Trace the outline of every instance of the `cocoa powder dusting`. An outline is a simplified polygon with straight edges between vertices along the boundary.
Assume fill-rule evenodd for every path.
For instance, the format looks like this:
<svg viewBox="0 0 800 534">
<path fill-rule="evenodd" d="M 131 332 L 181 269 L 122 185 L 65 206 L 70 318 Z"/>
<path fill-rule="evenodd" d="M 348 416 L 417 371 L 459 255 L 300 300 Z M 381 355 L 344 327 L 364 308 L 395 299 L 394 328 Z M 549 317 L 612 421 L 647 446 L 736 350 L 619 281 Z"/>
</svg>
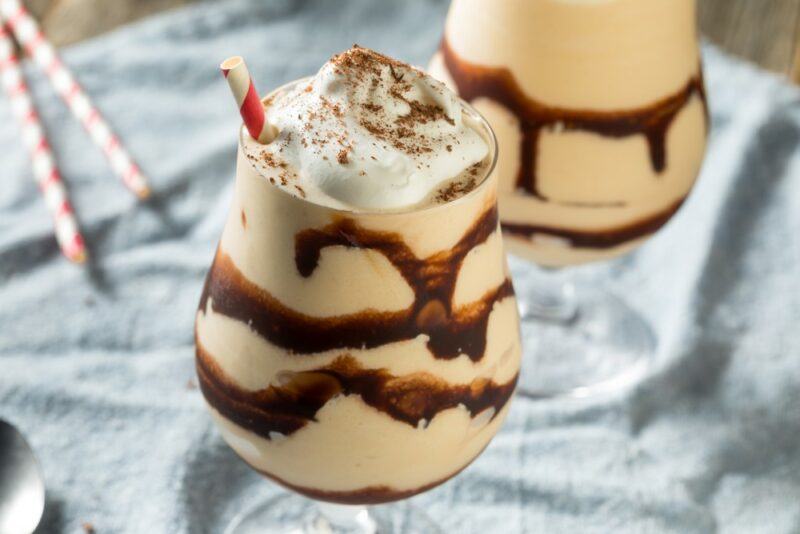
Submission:
<svg viewBox="0 0 800 534">
<path fill-rule="evenodd" d="M 353 162 L 353 158 L 364 160 L 368 154 L 362 154 L 357 145 L 361 140 L 348 130 L 356 124 L 358 129 L 364 128 L 386 151 L 393 147 L 411 157 L 416 168 L 424 170 L 426 161 L 420 157 L 444 146 L 449 154 L 460 140 L 450 127 L 456 125 L 442 104 L 443 89 L 424 80 L 422 89 L 420 83 L 426 75 L 418 69 L 374 51 L 355 45 L 350 49 L 332 57 L 329 66 L 339 76 L 337 93 L 344 94 L 345 101 L 335 101 L 331 95 L 303 96 L 316 90 L 313 81 L 286 95 L 288 105 L 300 98 L 303 105 L 297 118 L 300 122 L 299 128 L 285 133 L 268 150 L 261 151 L 258 162 L 269 168 L 280 169 L 275 178 L 269 178 L 271 183 L 294 187 L 293 191 L 305 198 L 305 192 L 295 184 L 297 177 L 282 158 L 283 150 L 291 145 L 293 132 L 304 151 L 309 151 L 324 161 L 344 166 Z M 458 184 L 453 183 L 439 193 L 440 200 L 449 199 L 474 186 L 474 180 L 460 180 Z M 370 160 L 377 161 L 375 155 L 369 154 Z M 373 93 L 364 98 L 363 91 Z"/>
<path fill-rule="evenodd" d="M 457 179 L 452 181 L 447 185 L 438 191 L 435 200 L 439 203 L 445 203 L 453 200 L 471 191 L 476 186 L 474 178 L 467 179 Z"/>
<path fill-rule="evenodd" d="M 410 94 L 414 87 L 407 77 L 421 78 L 425 75 L 418 70 L 382 54 L 355 45 L 349 50 L 331 58 L 331 62 L 352 90 L 365 83 L 370 85 L 374 91 L 383 91 L 398 104 L 407 106 L 409 111 L 399 117 L 392 118 L 383 105 L 372 102 L 361 103 L 356 110 L 359 124 L 377 138 L 410 155 L 418 155 L 433 152 L 433 147 L 429 139 L 416 131 L 416 126 L 442 120 L 453 126 L 455 122 L 449 117 L 444 109 L 435 103 L 427 103 L 416 100 Z M 384 75 L 387 69 L 389 75 Z"/>
<path fill-rule="evenodd" d="M 279 168 L 283 169 L 287 168 L 287 163 L 274 154 L 266 150 L 261 150 L 261 163 L 268 167 L 273 168 Z"/>
</svg>

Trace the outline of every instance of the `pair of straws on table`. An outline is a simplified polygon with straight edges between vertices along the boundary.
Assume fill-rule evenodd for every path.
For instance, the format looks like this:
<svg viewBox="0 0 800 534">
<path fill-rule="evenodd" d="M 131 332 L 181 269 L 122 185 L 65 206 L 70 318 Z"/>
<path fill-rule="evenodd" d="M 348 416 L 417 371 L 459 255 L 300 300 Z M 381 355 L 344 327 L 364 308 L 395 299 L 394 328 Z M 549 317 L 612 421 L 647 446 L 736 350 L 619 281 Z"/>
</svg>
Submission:
<svg viewBox="0 0 800 534">
<path fill-rule="evenodd" d="M 128 188 L 141 198 L 146 198 L 150 191 L 144 177 L 72 75 L 59 59 L 52 45 L 47 41 L 35 20 L 18 0 L 0 0 L 0 76 L 4 88 L 11 102 L 11 108 L 22 129 L 22 138 L 31 155 L 34 177 L 43 195 L 47 207 L 54 219 L 56 239 L 64 255 L 71 260 L 80 263 L 87 259 L 86 246 L 75 219 L 74 212 L 31 97 L 16 55 L 11 33 L 39 67 L 43 69 L 56 91 L 88 132 L 91 138 L 106 154 L 114 171 Z"/>
</svg>

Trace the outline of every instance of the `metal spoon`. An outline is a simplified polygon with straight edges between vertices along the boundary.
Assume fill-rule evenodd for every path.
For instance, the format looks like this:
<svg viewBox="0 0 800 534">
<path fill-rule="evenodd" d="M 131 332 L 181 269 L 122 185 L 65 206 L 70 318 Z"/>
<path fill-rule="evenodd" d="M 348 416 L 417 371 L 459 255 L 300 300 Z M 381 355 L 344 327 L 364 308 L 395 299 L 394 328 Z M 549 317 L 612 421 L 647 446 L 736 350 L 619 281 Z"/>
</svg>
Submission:
<svg viewBox="0 0 800 534">
<path fill-rule="evenodd" d="M 38 462 L 31 448 L 18 430 L 7 422 L 0 420 L 0 534 L 30 534 L 35 530 L 41 519 L 45 501 L 45 490 L 43 478 Z"/>
</svg>

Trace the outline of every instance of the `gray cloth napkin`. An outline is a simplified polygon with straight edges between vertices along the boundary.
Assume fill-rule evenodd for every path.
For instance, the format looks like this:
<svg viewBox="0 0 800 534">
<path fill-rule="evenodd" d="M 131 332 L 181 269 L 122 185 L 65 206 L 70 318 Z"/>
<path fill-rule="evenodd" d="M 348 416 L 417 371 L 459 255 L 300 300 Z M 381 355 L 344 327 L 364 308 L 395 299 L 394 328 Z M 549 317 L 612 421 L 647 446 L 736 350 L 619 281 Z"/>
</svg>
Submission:
<svg viewBox="0 0 800 534">
<path fill-rule="evenodd" d="M 216 66 L 227 54 L 244 54 L 262 90 L 315 71 L 330 54 L 357 42 L 424 66 L 437 45 L 447 4 L 443 1 L 349 2 L 234 0 L 201 4 L 160 16 L 64 50 L 65 58 L 152 180 L 156 198 L 139 205 L 112 174 L 101 152 L 92 145 L 36 69 L 25 66 L 95 261 L 88 269 L 71 265 L 61 257 L 6 100 L 0 100 L 0 145 L 3 151 L 3 185 L 0 192 L 0 414 L 20 426 L 41 456 L 49 490 L 42 533 L 79 532 L 83 522 L 91 522 L 99 533 L 217 533 L 242 507 L 281 490 L 252 473 L 222 442 L 205 411 L 194 383 L 192 325 L 201 287 L 230 201 L 238 117 Z M 651 375 L 633 392 L 586 402 L 516 400 L 506 425 L 484 454 L 458 478 L 413 500 L 449 532 L 573 532 L 800 533 L 800 306 L 800 148 L 800 93 L 777 79 L 738 62 L 707 46 L 704 54 L 714 129 L 703 173 L 688 203 L 669 225 L 639 251 L 621 260 L 581 269 L 576 275 L 620 294 L 647 317 L 658 334 L 658 360 Z M 515 261 L 518 293 L 526 291 L 528 267 Z"/>
</svg>

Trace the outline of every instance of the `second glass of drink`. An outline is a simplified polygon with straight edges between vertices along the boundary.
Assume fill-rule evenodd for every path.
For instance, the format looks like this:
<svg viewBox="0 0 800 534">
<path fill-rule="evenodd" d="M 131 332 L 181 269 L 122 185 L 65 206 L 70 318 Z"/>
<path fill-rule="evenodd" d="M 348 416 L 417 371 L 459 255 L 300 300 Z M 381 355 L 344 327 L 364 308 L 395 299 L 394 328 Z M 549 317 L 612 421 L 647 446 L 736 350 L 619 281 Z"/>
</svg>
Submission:
<svg viewBox="0 0 800 534">
<path fill-rule="evenodd" d="M 535 396 L 584 396 L 630 385 L 645 372 L 654 354 L 654 338 L 648 323 L 621 299 L 595 287 L 576 287 L 563 281 L 556 268 L 615 258 L 639 246 L 671 219 L 685 201 L 698 174 L 705 150 L 707 115 L 695 17 L 695 0 L 614 0 L 592 1 L 552 0 L 452 0 L 441 46 L 428 69 L 486 116 L 497 134 L 501 154 L 498 162 L 500 213 L 506 244 L 511 253 L 535 263 L 541 269 L 520 269 L 518 282 L 531 290 L 520 293 L 525 349 L 533 358 L 523 366 L 521 390 Z"/>
</svg>

